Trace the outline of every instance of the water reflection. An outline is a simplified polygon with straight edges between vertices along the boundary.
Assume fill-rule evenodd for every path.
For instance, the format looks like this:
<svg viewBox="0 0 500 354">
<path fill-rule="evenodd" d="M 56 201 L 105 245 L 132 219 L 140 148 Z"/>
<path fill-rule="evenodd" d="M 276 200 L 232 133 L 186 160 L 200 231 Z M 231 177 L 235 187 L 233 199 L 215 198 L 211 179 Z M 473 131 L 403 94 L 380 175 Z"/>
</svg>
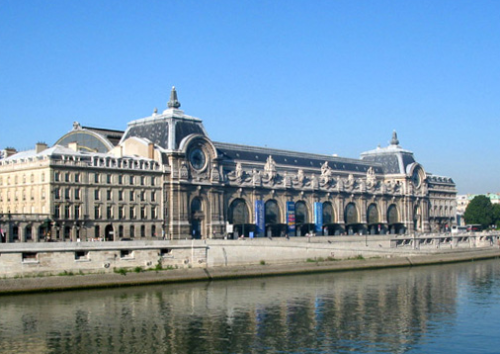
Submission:
<svg viewBox="0 0 500 354">
<path fill-rule="evenodd" d="M 496 261 L 471 263 L 421 268 L 355 272 L 203 283 L 36 295 L 0 297 L 0 353 L 280 353 L 407 352 L 420 351 L 427 345 L 437 345 L 445 327 L 448 334 L 457 323 L 459 302 L 470 298 L 469 293 L 476 294 L 471 300 L 484 308 L 498 300 L 499 268 Z"/>
</svg>

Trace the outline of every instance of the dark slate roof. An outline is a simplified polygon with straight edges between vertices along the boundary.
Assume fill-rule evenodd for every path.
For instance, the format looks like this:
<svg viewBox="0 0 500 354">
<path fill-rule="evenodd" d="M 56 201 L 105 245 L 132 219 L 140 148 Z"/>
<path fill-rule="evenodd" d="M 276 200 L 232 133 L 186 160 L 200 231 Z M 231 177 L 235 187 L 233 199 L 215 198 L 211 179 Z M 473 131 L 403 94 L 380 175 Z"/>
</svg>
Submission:
<svg viewBox="0 0 500 354">
<path fill-rule="evenodd" d="M 176 144 L 175 148 L 177 149 L 179 146 L 182 140 L 183 139 L 187 136 L 191 134 L 198 134 L 205 135 L 205 133 L 199 124 L 187 121 L 178 121 L 175 126 L 175 140 Z"/>
<path fill-rule="evenodd" d="M 383 165 L 384 171 L 387 174 L 406 174 L 408 166 L 416 162 L 413 155 L 413 152 L 404 149 L 400 147 L 396 132 L 394 132 L 389 146 L 383 148 L 379 147 L 377 149 L 361 153 L 361 159 L 365 161 L 371 161 L 379 163 Z"/>
<path fill-rule="evenodd" d="M 158 121 L 154 121 L 145 123 L 140 125 L 130 126 L 127 130 L 122 139 L 125 140 L 131 137 L 145 138 L 157 145 L 164 148 L 168 148 L 168 142 L 169 130 L 168 123 L 162 120 Z"/>
<path fill-rule="evenodd" d="M 431 175 L 429 174 L 427 177 L 428 181 L 434 183 L 443 183 L 447 184 L 451 183 L 454 184 L 454 182 L 452 178 L 443 176 L 439 176 Z"/>
<path fill-rule="evenodd" d="M 327 160 L 330 168 L 336 171 L 341 171 L 347 173 L 365 173 L 369 167 L 373 167 L 375 173 L 384 173 L 381 164 L 361 160 L 337 157 L 337 156 L 314 154 L 275 149 L 249 146 L 216 142 L 214 144 L 218 151 L 219 157 L 223 160 L 235 163 L 240 162 L 265 164 L 270 154 L 277 165 L 288 166 L 295 168 L 308 168 L 319 169 Z"/>
</svg>

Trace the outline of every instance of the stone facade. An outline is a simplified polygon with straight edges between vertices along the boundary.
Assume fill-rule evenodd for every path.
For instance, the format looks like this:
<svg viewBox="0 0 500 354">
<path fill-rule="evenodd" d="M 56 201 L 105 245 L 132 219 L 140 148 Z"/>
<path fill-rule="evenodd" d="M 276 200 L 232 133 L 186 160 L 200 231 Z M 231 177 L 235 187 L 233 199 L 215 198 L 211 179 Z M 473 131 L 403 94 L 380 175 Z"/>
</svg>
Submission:
<svg viewBox="0 0 500 354">
<path fill-rule="evenodd" d="M 242 237 L 405 233 L 442 231 L 454 224 L 456 189 L 452 179 L 429 174 L 415 159 L 412 152 L 401 148 L 395 131 L 389 146 L 362 153 L 360 159 L 354 159 L 216 142 L 210 139 L 200 119 L 183 114 L 174 88 L 167 109 L 160 113 L 156 109 L 151 116 L 130 122 L 125 132 L 85 127 L 75 122 L 71 131 L 59 139 L 53 147 L 38 147 L 34 151 L 12 154 L 0 160 L 0 211 L 2 225 L 8 241 L 36 241 L 48 236 L 57 240 L 144 238 L 164 237 L 168 239 Z"/>
</svg>

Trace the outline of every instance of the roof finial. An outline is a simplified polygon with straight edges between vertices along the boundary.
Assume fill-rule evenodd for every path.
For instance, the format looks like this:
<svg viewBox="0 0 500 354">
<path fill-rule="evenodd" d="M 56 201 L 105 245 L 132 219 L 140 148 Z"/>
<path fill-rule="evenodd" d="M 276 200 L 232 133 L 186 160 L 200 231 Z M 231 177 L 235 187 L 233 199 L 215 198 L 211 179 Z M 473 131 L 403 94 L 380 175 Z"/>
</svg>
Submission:
<svg viewBox="0 0 500 354">
<path fill-rule="evenodd" d="M 175 88 L 175 86 L 173 86 L 171 91 L 170 98 L 170 99 L 167 105 L 168 105 L 168 108 L 171 108 L 178 109 L 181 105 L 177 98 L 177 94 Z"/>
<path fill-rule="evenodd" d="M 392 135 L 391 144 L 392 145 L 399 145 L 399 140 L 398 140 L 396 131 L 394 130 Z"/>
</svg>

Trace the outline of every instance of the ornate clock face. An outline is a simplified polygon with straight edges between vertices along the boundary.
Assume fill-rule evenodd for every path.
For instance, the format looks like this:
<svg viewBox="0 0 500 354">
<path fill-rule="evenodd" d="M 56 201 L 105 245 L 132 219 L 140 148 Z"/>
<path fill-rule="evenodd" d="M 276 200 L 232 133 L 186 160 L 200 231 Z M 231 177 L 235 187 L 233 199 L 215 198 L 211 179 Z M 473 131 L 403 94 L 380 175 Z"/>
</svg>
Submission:
<svg viewBox="0 0 500 354">
<path fill-rule="evenodd" d="M 419 171 L 414 171 L 413 175 L 412 176 L 412 180 L 415 187 L 418 188 L 420 186 L 421 180 L 420 176 L 418 172 Z"/>
<path fill-rule="evenodd" d="M 189 159 L 191 164 L 193 168 L 197 170 L 201 170 L 205 166 L 206 158 L 204 153 L 201 149 L 197 148 L 193 150 L 192 150 L 189 156 Z"/>
</svg>

